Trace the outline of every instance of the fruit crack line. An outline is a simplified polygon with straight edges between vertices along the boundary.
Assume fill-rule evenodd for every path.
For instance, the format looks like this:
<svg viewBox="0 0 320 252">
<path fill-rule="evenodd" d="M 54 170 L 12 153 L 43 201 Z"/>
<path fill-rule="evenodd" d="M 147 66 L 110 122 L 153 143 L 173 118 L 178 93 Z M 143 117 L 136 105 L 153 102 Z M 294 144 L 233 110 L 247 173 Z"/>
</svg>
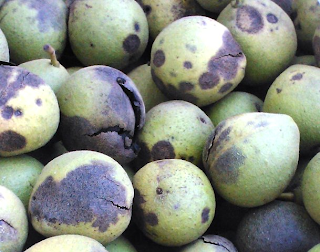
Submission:
<svg viewBox="0 0 320 252">
<path fill-rule="evenodd" d="M 126 210 L 130 210 L 128 207 L 119 205 L 115 203 L 111 200 L 108 200 L 104 198 L 100 198 L 100 199 L 105 200 L 110 203 L 114 206 L 121 209 Z"/>
<path fill-rule="evenodd" d="M 118 135 L 122 137 L 124 144 L 124 148 L 128 149 L 129 148 L 131 147 L 133 141 L 132 140 L 133 137 L 131 136 L 130 132 L 124 129 L 119 126 L 111 126 L 113 127 L 102 128 L 95 132 L 91 134 L 86 134 L 86 136 L 92 137 L 100 135 L 102 133 L 114 132 L 118 133 Z"/>
<path fill-rule="evenodd" d="M 222 244 L 218 242 L 213 242 L 205 239 L 207 238 L 203 237 L 202 238 L 202 239 L 204 243 L 208 243 L 214 245 L 222 247 L 228 251 L 230 252 L 230 251 L 227 247 Z"/>
<path fill-rule="evenodd" d="M 241 52 L 240 52 L 236 54 L 230 54 L 222 55 L 218 57 L 214 58 L 214 60 L 217 60 L 224 57 L 242 57 L 243 53 Z"/>
</svg>

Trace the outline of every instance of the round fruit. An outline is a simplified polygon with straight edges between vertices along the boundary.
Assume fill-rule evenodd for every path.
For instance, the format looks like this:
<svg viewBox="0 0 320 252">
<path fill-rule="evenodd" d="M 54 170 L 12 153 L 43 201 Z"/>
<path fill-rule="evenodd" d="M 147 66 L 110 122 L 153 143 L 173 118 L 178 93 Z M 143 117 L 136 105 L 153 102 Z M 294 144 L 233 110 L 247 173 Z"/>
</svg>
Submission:
<svg viewBox="0 0 320 252">
<path fill-rule="evenodd" d="M 136 162 L 139 169 L 140 167 L 151 161 L 165 159 L 182 159 L 187 160 L 198 166 L 202 166 L 202 151 L 206 141 L 211 132 L 214 130 L 214 126 L 209 118 L 200 108 L 193 104 L 185 101 L 177 100 L 173 100 L 171 101 L 163 102 L 152 108 L 146 115 L 146 121 L 144 126 L 138 136 L 138 142 L 141 147 L 141 149 Z"/>
<path fill-rule="evenodd" d="M 220 14 L 217 21 L 228 27 L 232 35 L 238 42 L 247 58 L 247 65 L 243 82 L 247 85 L 255 86 L 271 84 L 274 80 L 290 63 L 295 55 L 297 48 L 297 41 L 295 29 L 292 21 L 282 8 L 275 3 L 269 0 L 233 0 Z"/>
<path fill-rule="evenodd" d="M 188 101 L 200 106 L 208 105 L 220 99 L 234 89 L 240 82 L 244 75 L 246 64 L 246 58 L 237 42 L 233 37 L 227 28 L 213 19 L 202 16 L 192 16 L 179 19 L 167 26 L 157 37 L 152 45 L 151 56 L 151 68 L 153 80 L 166 96 L 172 99 L 179 99 Z"/>
<path fill-rule="evenodd" d="M 106 250 L 107 248 L 108 252 L 137 252 L 137 251 L 131 243 L 122 235 L 110 243 L 106 245 Z"/>
<path fill-rule="evenodd" d="M 29 204 L 29 209 L 30 219 L 33 226 L 39 233 L 45 236 L 51 236 L 65 234 L 77 234 L 91 237 L 104 244 L 108 243 L 115 239 L 122 234 L 127 227 L 131 219 L 131 209 L 133 198 L 133 186 L 125 170 L 114 160 L 108 156 L 101 153 L 90 151 L 74 151 L 59 156 L 47 164 L 38 178 L 32 193 Z"/>
<path fill-rule="evenodd" d="M 319 103 L 320 95 L 319 91 L 320 87 L 320 69 L 316 67 L 305 65 L 293 65 L 288 68 L 282 73 L 279 76 L 271 85 L 265 97 L 263 109 L 264 112 L 286 114 L 292 117 L 298 126 L 301 136 L 300 151 L 305 154 L 311 154 L 317 152 L 320 145 L 320 125 L 317 120 L 320 118 L 320 105 Z"/>
<path fill-rule="evenodd" d="M 316 245 L 309 250 L 307 251 L 310 252 L 320 252 L 320 244 L 318 244 Z"/>
<path fill-rule="evenodd" d="M 304 171 L 302 178 L 301 186 L 302 190 L 302 196 L 304 205 L 311 217 L 319 224 L 320 224 L 320 216 L 319 212 L 320 206 L 320 194 L 318 193 L 320 189 L 320 182 L 319 178 L 320 174 L 320 153 L 317 153 L 310 161 Z"/>
<path fill-rule="evenodd" d="M 260 112 L 262 109 L 263 101 L 254 95 L 246 92 L 235 91 L 230 93 L 217 102 L 206 107 L 204 110 L 213 123 L 214 125 L 218 125 L 222 121 L 229 117 L 243 113 L 250 112 Z"/>
<path fill-rule="evenodd" d="M 84 0 L 80 1 L 75 1 L 70 5 L 70 9 L 68 25 L 68 31 L 70 43 L 73 51 L 76 56 L 84 66 L 101 64 L 121 69 L 137 60 L 143 53 L 147 45 L 148 39 L 148 23 L 145 15 L 142 9 L 136 1 L 132 0 L 94 0 Z"/>
<path fill-rule="evenodd" d="M 309 216 L 305 209 L 301 206 L 291 202 L 275 201 L 274 202 L 252 210 L 244 217 L 238 227 L 236 235 L 236 245 L 240 252 L 269 252 L 273 251 L 290 252 L 296 252 L 307 251 L 320 242 L 320 232 L 319 228 L 313 220 Z"/>
<path fill-rule="evenodd" d="M 0 156 L 12 156 L 29 152 L 37 149 L 45 145 L 53 136 L 57 130 L 59 124 L 60 114 L 57 98 L 51 88 L 39 77 L 22 68 L 13 66 L 2 66 L 0 68 L 0 92 L 1 96 L 0 101 Z"/>
<path fill-rule="evenodd" d="M 10 190 L 5 187 L 0 185 L 0 252 L 21 252 L 26 241 L 28 234 L 28 221 L 26 211 L 20 199 Z"/>
<path fill-rule="evenodd" d="M 262 205 L 272 201 L 282 193 L 287 186 L 294 175 L 297 167 L 299 155 L 299 131 L 297 126 L 291 117 L 283 114 L 275 114 L 252 112 L 230 117 L 217 125 L 215 132 L 209 138 L 203 152 L 203 159 L 205 168 L 211 180 L 216 191 L 225 199 L 233 204 L 244 207 L 254 207 Z"/>
<path fill-rule="evenodd" d="M 0 27 L 5 35 L 9 45 L 11 62 L 12 61 L 17 64 L 36 59 L 47 58 L 47 54 L 42 49 L 45 44 L 50 43 L 57 51 L 58 58 L 61 54 L 65 47 L 67 39 L 67 14 L 68 10 L 66 4 L 61 0 L 40 0 L 42 1 L 34 0 L 23 1 L 19 0 L 11 0 L 9 1 L 5 1 L 0 10 Z"/>
<path fill-rule="evenodd" d="M 205 9 L 210 12 L 219 13 L 232 1 L 230 0 L 197 0 L 198 3 Z"/>
<path fill-rule="evenodd" d="M 92 150 L 100 152 L 110 156 L 122 164 L 129 163 L 137 156 L 139 149 L 137 145 L 135 136 L 144 124 L 145 116 L 145 109 L 143 100 L 138 90 L 130 78 L 119 70 L 106 66 L 98 65 L 83 68 L 73 73 L 61 87 L 57 95 L 59 102 L 61 113 L 61 121 L 59 129 L 64 146 L 69 150 Z"/>
<path fill-rule="evenodd" d="M 39 161 L 32 157 L 27 155 L 19 155 L 19 156 L 0 158 L 0 185 L 4 186 L 13 191 L 17 195 L 24 205 L 27 210 L 31 193 L 35 183 L 42 170 L 44 166 Z"/>
<path fill-rule="evenodd" d="M 143 167 L 134 175 L 133 182 L 135 193 L 133 212 L 133 219 L 145 235 L 156 243 L 167 246 L 182 246 L 195 240 L 207 230 L 213 219 L 216 205 L 214 192 L 210 183 L 204 172 L 190 162 L 177 159 L 167 159 L 150 162 Z"/>
<path fill-rule="evenodd" d="M 37 243 L 24 252 L 53 252 L 51 251 L 60 252 L 108 252 L 99 242 L 91 238 L 85 236 L 77 235 L 58 235 L 60 236 L 51 237 L 43 240 Z"/>
</svg>

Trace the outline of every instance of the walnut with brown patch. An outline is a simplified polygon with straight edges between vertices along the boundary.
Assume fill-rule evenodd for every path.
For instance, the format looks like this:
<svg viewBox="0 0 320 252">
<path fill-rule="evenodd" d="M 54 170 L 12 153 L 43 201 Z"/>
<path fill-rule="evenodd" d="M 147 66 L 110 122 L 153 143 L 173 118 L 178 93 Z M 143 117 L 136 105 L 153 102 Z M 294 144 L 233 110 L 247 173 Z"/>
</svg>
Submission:
<svg viewBox="0 0 320 252">
<path fill-rule="evenodd" d="M 38 178 L 31 195 L 29 205 L 29 212 L 32 225 L 39 233 L 47 237 L 55 235 L 70 234 L 77 234 L 91 237 L 103 244 L 110 242 L 120 236 L 128 226 L 131 219 L 132 204 L 133 198 L 133 189 L 131 181 L 124 169 L 115 160 L 104 154 L 92 151 L 74 151 L 62 155 L 56 158 L 46 165 L 43 171 Z"/>
<path fill-rule="evenodd" d="M 143 167 L 134 175 L 133 182 L 135 194 L 133 209 L 133 219 L 137 224 L 140 230 L 149 238 L 160 245 L 171 246 L 182 246 L 195 240 L 205 232 L 211 224 L 215 214 L 215 209 L 216 205 L 214 192 L 209 180 L 203 171 L 191 163 L 187 161 L 179 159 L 166 159 L 150 162 Z"/>
</svg>

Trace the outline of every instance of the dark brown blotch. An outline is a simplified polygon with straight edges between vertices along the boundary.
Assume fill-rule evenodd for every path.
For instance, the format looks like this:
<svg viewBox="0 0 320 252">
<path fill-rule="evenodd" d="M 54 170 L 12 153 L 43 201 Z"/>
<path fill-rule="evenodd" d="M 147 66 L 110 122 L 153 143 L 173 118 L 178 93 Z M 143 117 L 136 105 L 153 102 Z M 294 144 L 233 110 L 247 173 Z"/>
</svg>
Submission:
<svg viewBox="0 0 320 252">
<path fill-rule="evenodd" d="M 130 34 L 123 42 L 123 48 L 127 53 L 132 54 L 138 51 L 139 48 L 141 43 L 140 38 L 135 34 Z"/>
<path fill-rule="evenodd" d="M 260 105 L 263 105 L 258 102 L 255 102 L 254 105 L 257 111 L 257 112 L 261 112 L 262 110 L 262 106 Z"/>
<path fill-rule="evenodd" d="M 223 183 L 228 184 L 232 184 L 236 183 L 239 175 L 239 169 L 245 162 L 246 157 L 242 154 L 241 150 L 234 146 L 230 147 L 232 148 L 227 149 L 222 153 L 218 156 L 216 157 L 216 161 L 212 167 L 213 170 L 215 170 L 215 174 L 216 178 L 217 179 Z"/>
<path fill-rule="evenodd" d="M 195 45 L 187 44 L 185 46 L 187 50 L 193 53 L 195 53 L 197 51 L 197 47 Z"/>
<path fill-rule="evenodd" d="M 153 63 L 156 67 L 160 67 L 164 64 L 166 59 L 165 56 L 165 55 L 163 50 L 157 50 L 154 55 L 153 59 Z"/>
<path fill-rule="evenodd" d="M 8 130 L 1 133 L 0 134 L 0 151 L 9 152 L 17 151 L 23 149 L 26 145 L 27 144 L 26 139 L 25 137 L 16 132 L 11 130 Z"/>
<path fill-rule="evenodd" d="M 2 219 L 0 221 L 0 242 L 2 243 L 14 241 L 18 239 L 19 237 L 17 230 L 10 224 L 9 223 Z"/>
<path fill-rule="evenodd" d="M 268 126 L 269 124 L 269 122 L 267 121 L 258 121 L 260 122 L 256 123 L 255 128 L 259 128 Z"/>
<path fill-rule="evenodd" d="M 224 93 L 228 91 L 232 88 L 233 84 L 231 83 L 227 83 L 222 86 L 221 87 L 218 92 L 220 93 Z"/>
<path fill-rule="evenodd" d="M 140 26 L 138 22 L 135 22 L 134 25 L 134 30 L 137 32 L 141 31 L 140 30 Z"/>
<path fill-rule="evenodd" d="M 153 8 L 149 5 L 144 5 L 143 8 L 144 11 L 147 16 L 151 13 L 152 9 Z"/>
<path fill-rule="evenodd" d="M 114 169 L 113 165 L 99 161 L 92 161 L 91 163 L 83 165 L 71 171 L 60 181 L 55 181 L 52 176 L 48 176 L 39 186 L 35 191 L 30 202 L 30 213 L 32 217 L 52 224 L 78 225 L 80 223 L 85 223 L 92 222 L 92 227 L 97 227 L 101 233 L 107 231 L 110 225 L 116 225 L 119 219 L 119 215 L 131 215 L 131 211 L 130 206 L 127 206 L 127 189 L 118 181 L 114 180 Z"/>
<path fill-rule="evenodd" d="M 192 67 L 192 63 L 189 61 L 185 61 L 183 64 L 184 68 L 189 69 L 193 68 Z"/>
<path fill-rule="evenodd" d="M 220 132 L 218 134 L 218 132 L 216 133 L 217 135 L 218 136 L 216 142 L 214 143 L 219 145 L 222 144 L 223 141 L 229 141 L 230 139 L 230 137 L 229 136 L 232 129 L 232 127 L 230 126 L 224 129 Z"/>
<path fill-rule="evenodd" d="M 214 88 L 220 81 L 220 76 L 215 72 L 214 74 L 211 70 L 211 72 L 207 72 L 202 74 L 199 79 L 199 84 L 201 88 L 201 89 L 205 90 Z"/>
<path fill-rule="evenodd" d="M 186 92 L 191 91 L 194 87 L 194 85 L 192 83 L 188 82 L 180 82 L 179 85 L 179 89 L 180 91 L 185 93 Z"/>
<path fill-rule="evenodd" d="M 156 192 L 159 196 L 160 195 L 163 193 L 163 189 L 159 187 L 156 188 Z"/>
<path fill-rule="evenodd" d="M 60 5 L 57 1 L 47 0 L 37 1 L 39 0 L 20 0 L 21 3 L 26 5 L 32 9 L 36 12 L 37 26 L 40 32 L 44 33 L 49 32 L 52 28 L 56 31 L 65 31 L 66 27 L 68 10 L 66 5 Z"/>
<path fill-rule="evenodd" d="M 145 215 L 145 219 L 146 223 L 147 223 L 152 226 L 154 226 L 158 225 L 158 219 L 156 214 L 154 213 L 148 213 Z"/>
<path fill-rule="evenodd" d="M 278 94 L 282 92 L 282 89 L 278 88 L 276 88 L 277 95 Z"/>
<path fill-rule="evenodd" d="M 269 23 L 273 23 L 273 24 L 278 22 L 278 18 L 273 14 L 272 13 L 268 13 L 267 16 L 267 20 Z"/>
<path fill-rule="evenodd" d="M 293 77 L 292 75 L 291 81 L 301 80 L 303 78 L 303 74 L 299 73 L 295 74 Z"/>
<path fill-rule="evenodd" d="M 1 114 L 2 118 L 6 120 L 7 120 L 11 119 L 14 113 L 14 109 L 13 108 L 9 106 L 6 106 L 2 109 Z"/>
<path fill-rule="evenodd" d="M 161 140 L 163 141 L 158 141 L 157 143 L 153 145 L 151 152 L 152 158 L 152 160 L 171 159 L 173 159 L 175 158 L 175 154 L 174 149 L 172 145 L 169 141 Z"/>
<path fill-rule="evenodd" d="M 258 33 L 264 26 L 263 19 L 260 12 L 255 8 L 251 6 L 245 5 L 243 6 L 242 6 L 237 9 L 236 20 L 236 25 L 241 31 L 246 32 L 252 34 Z"/>
<path fill-rule="evenodd" d="M 42 105 L 42 101 L 39 97 L 39 99 L 36 99 L 36 102 L 37 106 L 41 106 Z"/>
<path fill-rule="evenodd" d="M 201 220 L 202 224 L 206 223 L 209 219 L 209 217 L 210 209 L 207 207 L 203 209 L 201 216 Z"/>
</svg>

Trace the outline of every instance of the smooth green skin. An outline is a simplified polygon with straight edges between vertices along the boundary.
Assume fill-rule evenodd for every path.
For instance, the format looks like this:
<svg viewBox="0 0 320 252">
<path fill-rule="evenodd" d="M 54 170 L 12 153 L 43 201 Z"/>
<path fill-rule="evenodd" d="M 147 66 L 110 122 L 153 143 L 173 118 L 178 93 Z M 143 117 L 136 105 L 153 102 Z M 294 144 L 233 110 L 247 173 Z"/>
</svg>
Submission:
<svg viewBox="0 0 320 252">
<path fill-rule="evenodd" d="M 291 65 L 299 64 L 312 66 L 316 66 L 316 60 L 314 55 L 303 55 L 301 56 L 295 56 L 291 63 Z"/>
<path fill-rule="evenodd" d="M 298 41 L 299 48 L 304 51 L 311 53 L 313 52 L 312 43 L 313 36 L 316 29 L 319 24 L 320 16 L 320 7 L 317 0 L 296 0 L 296 8 L 297 16 L 294 22 L 296 30 Z"/>
<path fill-rule="evenodd" d="M 121 235 L 117 239 L 106 245 L 106 249 L 110 252 L 137 252 L 137 251 L 134 247 L 125 237 Z"/>
<path fill-rule="evenodd" d="M 145 106 L 146 112 L 147 112 L 153 107 L 159 104 L 160 103 L 167 101 L 168 99 L 159 89 L 154 82 L 151 75 L 151 69 L 150 65 L 146 64 L 144 64 L 132 70 L 128 75 L 133 81 L 138 89 L 143 99 Z"/>
<path fill-rule="evenodd" d="M 0 133 L 10 130 L 14 131 L 26 138 L 26 145 L 22 148 L 11 151 L 0 150 L 0 156 L 13 156 L 30 152 L 44 146 L 53 136 L 56 132 L 60 121 L 60 112 L 57 98 L 48 84 L 41 84 L 38 88 L 25 85 L 21 89 L 17 94 L 8 100 L 4 106 L 11 106 L 14 110 L 21 109 L 22 111 L 22 116 L 17 117 L 13 116 L 9 121 L 0 117 Z M 18 67 L 10 67 L 10 70 L 8 67 L 8 76 L 10 76 L 12 81 L 27 74 L 33 74 L 22 68 Z M 41 100 L 41 106 L 38 106 L 35 101 L 40 98 Z"/>
<path fill-rule="evenodd" d="M 293 65 L 286 69 L 271 85 L 265 97 L 263 109 L 264 112 L 287 114 L 293 118 L 299 128 L 301 137 L 300 151 L 305 154 L 311 154 L 315 152 L 317 147 L 320 143 L 320 106 L 319 102 L 320 96 L 319 90 L 320 86 L 320 69 L 316 67 L 304 65 Z M 293 76 L 300 76 L 296 74 L 302 74 L 302 78 L 299 80 L 294 80 Z"/>
<path fill-rule="evenodd" d="M 148 24 L 147 19 L 140 5 L 135 0 L 123 0 L 119 1 L 107 0 L 98 0 L 94 1 L 88 0 L 76 1 L 71 5 L 68 27 L 68 33 L 71 46 L 74 53 L 81 63 L 86 66 L 99 64 L 106 65 L 119 69 L 123 69 L 126 66 L 136 61 L 143 53 L 147 45 L 149 35 L 148 30 Z M 140 44 L 137 50 L 133 53 L 126 52 L 123 48 L 123 42 L 128 36 L 133 34 L 137 35 L 140 40 Z M 135 23 L 139 23 L 139 32 L 135 31 Z M 85 7 L 87 5 L 92 6 L 92 8 Z"/>
<path fill-rule="evenodd" d="M 221 236 L 215 235 L 206 235 L 201 237 L 195 241 L 185 246 L 178 250 L 178 252 L 238 252 L 238 251 L 231 241 Z"/>
<path fill-rule="evenodd" d="M 19 198 L 12 191 L 5 187 L 0 185 L 0 220 L 1 225 L 0 234 L 0 252 L 21 252 L 26 241 L 28 234 L 28 220 L 26 210 L 23 204 Z M 8 231 L 7 226 L 5 223 L 7 223 L 16 230 L 15 234 L 10 230 L 11 235 L 9 235 L 10 238 L 8 240 Z M 5 222 L 1 223 L 2 219 Z"/>
<path fill-rule="evenodd" d="M 67 7 L 63 0 L 57 0 L 54 2 L 58 5 L 58 9 L 55 21 L 60 25 L 58 30 L 51 28 L 42 33 L 38 28 L 37 11 L 28 7 L 26 3 L 19 0 L 14 0 L 12 1 L 6 1 L 0 11 L 0 26 L 6 37 L 9 45 L 10 53 L 10 60 L 16 64 L 20 64 L 31 60 L 43 58 L 48 58 L 48 54 L 42 50 L 45 44 L 49 44 L 56 50 L 58 59 L 65 47 L 67 38 Z M 51 9 L 51 6 L 47 7 Z M 36 3 L 41 3 L 42 1 Z"/>
<path fill-rule="evenodd" d="M 263 105 L 263 101 L 254 95 L 246 92 L 235 91 L 230 93 L 215 103 L 205 108 L 204 110 L 211 120 L 214 125 L 218 125 L 222 121 L 229 117 L 243 113 L 250 112 L 260 112 Z"/>
<path fill-rule="evenodd" d="M 166 88 L 170 85 L 174 86 L 180 93 L 174 94 L 184 101 L 190 95 L 199 98 L 195 101 L 190 101 L 200 107 L 211 104 L 220 99 L 233 90 L 240 82 L 244 76 L 246 65 L 246 58 L 244 57 L 239 61 L 238 70 L 235 77 L 227 81 L 222 77 L 214 88 L 202 89 L 199 83 L 200 77 L 208 71 L 208 66 L 210 59 L 214 57 L 224 45 L 223 42 L 223 35 L 228 33 L 228 29 L 213 19 L 202 16 L 192 16 L 179 19 L 167 26 L 157 37 L 152 45 L 150 65 L 156 76 L 160 78 Z M 162 50 L 165 55 L 165 63 L 158 68 L 154 63 L 155 54 L 158 50 Z M 178 89 L 181 82 L 189 82 L 195 86 L 192 89 L 184 93 Z M 228 82 L 234 85 L 225 92 L 218 92 L 221 87 Z M 184 67 L 184 61 L 190 61 L 193 67 L 190 70 Z M 204 21 L 207 25 L 201 25 Z"/>
<path fill-rule="evenodd" d="M 319 245 L 314 245 L 316 246 L 312 247 L 313 248 L 307 251 L 309 252 L 320 252 L 320 244 L 317 244 Z"/>
<path fill-rule="evenodd" d="M 302 196 L 304 205 L 309 214 L 315 222 L 316 221 L 319 225 L 320 223 L 320 216 L 319 212 L 320 206 L 320 185 L 319 181 L 320 175 L 320 153 L 317 153 L 310 161 L 307 166 L 303 174 L 302 179 L 301 187 L 302 189 Z"/>
<path fill-rule="evenodd" d="M 50 60 L 48 59 L 37 59 L 20 64 L 19 66 L 24 68 L 37 75 L 43 79 L 51 88 L 54 92 L 56 95 L 59 89 L 69 77 L 70 76 L 67 70 L 60 64 L 58 68 L 52 65 Z"/>
<path fill-rule="evenodd" d="M 24 205 L 27 211 L 29 199 L 34 185 L 44 166 L 39 161 L 32 157 L 27 155 L 20 155 L 18 156 L 4 158 L 0 158 L 0 185 L 4 186 L 13 191 L 17 195 Z"/>
<path fill-rule="evenodd" d="M 299 155 L 299 131 L 297 125 L 290 116 L 282 114 L 276 114 L 257 112 L 251 112 L 238 115 L 229 118 L 217 125 L 215 134 L 210 137 L 204 150 L 204 165 L 210 179 L 216 191 L 226 200 L 235 205 L 243 207 L 254 207 L 262 205 L 272 201 L 280 195 L 288 185 L 295 173 L 297 167 Z"/>
<path fill-rule="evenodd" d="M 72 151 L 59 156 L 50 162 L 44 167 L 35 184 L 32 193 L 30 197 L 29 208 L 30 221 L 36 231 L 46 237 L 65 234 L 76 234 L 90 237 L 105 245 L 120 236 L 128 226 L 131 219 L 131 214 L 117 215 L 118 219 L 117 223 L 109 226 L 107 230 L 103 232 L 99 231 L 97 227 L 93 227 L 91 222 L 80 222 L 76 225 L 69 225 L 62 223 L 50 223 L 45 220 L 36 217 L 32 215 L 31 206 L 31 198 L 38 188 L 44 181 L 47 177 L 52 176 L 55 181 L 61 181 L 69 172 L 74 170 L 83 165 L 92 164 L 93 161 L 107 163 L 112 167 L 113 176 L 113 180 L 125 187 L 127 191 L 127 197 L 123 207 L 131 209 L 134 193 L 132 183 L 127 174 L 120 164 L 110 157 L 101 153 L 93 151 L 80 150 L 78 151 Z"/>
<path fill-rule="evenodd" d="M 171 101 L 163 102 L 152 108 L 146 115 L 145 125 L 139 133 L 138 137 L 139 141 L 143 142 L 151 152 L 154 145 L 160 141 L 169 141 L 174 149 L 176 159 L 185 159 L 200 167 L 202 163 L 202 150 L 209 135 L 214 130 L 214 126 L 208 116 L 198 107 L 191 103 L 180 100 L 173 100 Z M 146 158 L 142 150 L 138 156 L 138 160 Z M 155 160 L 151 155 L 150 161 Z"/>
<path fill-rule="evenodd" d="M 216 204 L 214 191 L 205 173 L 196 166 L 187 161 L 179 159 L 167 159 L 150 162 L 143 167 L 135 174 L 133 181 L 134 188 L 139 191 L 144 200 L 139 200 L 140 204 L 134 201 L 133 214 L 133 220 L 137 222 L 139 227 L 146 236 L 158 244 L 168 246 L 181 246 L 191 242 L 203 235 L 210 225 L 214 217 Z M 142 215 L 153 213 L 156 215 L 158 224 L 143 222 Z M 202 223 L 202 213 L 205 208 L 209 209 L 207 222 Z M 160 187 L 163 193 L 157 193 Z"/>
<path fill-rule="evenodd" d="M 77 235 L 60 235 L 52 237 L 43 240 L 35 244 L 31 247 L 24 251 L 27 252 L 53 252 L 51 251 L 60 252 L 93 252 L 91 251 L 100 252 L 109 252 L 104 247 L 104 246 L 97 241 L 91 238 L 85 236 Z"/>
<path fill-rule="evenodd" d="M 232 7 L 232 4 L 236 4 L 234 0 L 219 14 L 217 21 L 228 27 L 234 37 L 241 46 L 242 49 L 247 58 L 247 65 L 244 78 L 242 82 L 247 85 L 254 86 L 271 84 L 271 83 L 290 63 L 294 57 L 297 49 L 297 41 L 295 29 L 292 21 L 282 8 L 275 3 L 269 0 L 240 0 L 240 6 L 245 5 L 255 8 L 261 14 L 264 26 L 259 32 L 251 34 L 243 31 L 239 29 L 236 23 L 237 18 L 237 8 Z M 274 23 L 269 23 L 267 20 L 267 14 L 273 13 L 278 19 L 278 22 Z M 253 22 L 251 25 L 256 26 Z"/>
<path fill-rule="evenodd" d="M 9 51 L 8 43 L 6 38 L 2 30 L 0 28 L 0 60 L 3 61 L 9 62 L 10 58 Z M 0 2 L 0 7 L 2 4 L 0 0 Z"/>
<path fill-rule="evenodd" d="M 185 16 L 198 15 L 205 15 L 205 11 L 199 5 L 196 0 L 165 0 L 161 1 L 153 0 L 140 0 L 142 6 L 146 14 L 148 22 L 150 35 L 151 38 L 155 39 L 160 32 L 168 25 L 176 20 Z"/>
<path fill-rule="evenodd" d="M 202 7 L 208 11 L 215 13 L 219 13 L 232 1 L 230 0 L 196 0 Z"/>
</svg>

